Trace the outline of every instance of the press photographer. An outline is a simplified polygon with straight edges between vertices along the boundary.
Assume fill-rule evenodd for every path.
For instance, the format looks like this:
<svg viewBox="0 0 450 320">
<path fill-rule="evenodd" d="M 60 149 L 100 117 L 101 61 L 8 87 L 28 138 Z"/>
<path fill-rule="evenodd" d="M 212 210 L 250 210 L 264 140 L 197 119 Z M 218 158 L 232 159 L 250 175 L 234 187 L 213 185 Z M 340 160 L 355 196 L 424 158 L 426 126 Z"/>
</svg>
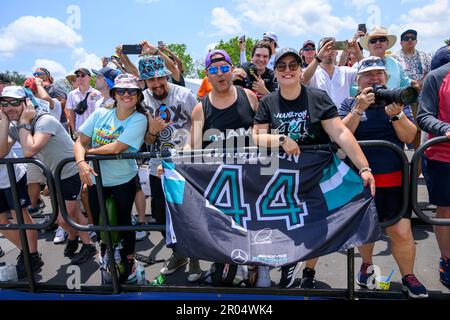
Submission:
<svg viewBox="0 0 450 320">
<path fill-rule="evenodd" d="M 258 98 L 258 99 L 276 90 L 277 86 L 273 71 L 267 68 L 272 51 L 269 42 L 265 41 L 260 41 L 255 44 L 252 50 L 251 62 L 246 62 L 242 64 L 241 68 L 236 68 L 233 72 L 234 79 L 232 83 L 254 91 Z"/>
</svg>

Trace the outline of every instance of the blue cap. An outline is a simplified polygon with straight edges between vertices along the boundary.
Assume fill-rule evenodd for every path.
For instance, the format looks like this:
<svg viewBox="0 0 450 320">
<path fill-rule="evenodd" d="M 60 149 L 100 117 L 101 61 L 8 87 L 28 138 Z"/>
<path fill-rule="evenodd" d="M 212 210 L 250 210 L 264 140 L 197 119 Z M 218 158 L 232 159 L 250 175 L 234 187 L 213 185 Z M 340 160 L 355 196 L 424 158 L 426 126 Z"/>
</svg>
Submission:
<svg viewBox="0 0 450 320">
<path fill-rule="evenodd" d="M 449 62 L 450 62 L 450 47 L 449 45 L 445 45 L 445 46 L 438 49 L 432 58 L 431 63 L 431 70 L 437 69 L 438 68 Z"/>
<path fill-rule="evenodd" d="M 114 87 L 114 82 L 116 77 L 120 74 L 121 74 L 121 71 L 117 69 L 113 69 L 108 67 L 105 67 L 101 69 L 97 71 L 97 70 L 92 69 L 92 71 L 95 75 L 104 77 L 104 78 L 110 89 L 113 87 Z"/>
</svg>

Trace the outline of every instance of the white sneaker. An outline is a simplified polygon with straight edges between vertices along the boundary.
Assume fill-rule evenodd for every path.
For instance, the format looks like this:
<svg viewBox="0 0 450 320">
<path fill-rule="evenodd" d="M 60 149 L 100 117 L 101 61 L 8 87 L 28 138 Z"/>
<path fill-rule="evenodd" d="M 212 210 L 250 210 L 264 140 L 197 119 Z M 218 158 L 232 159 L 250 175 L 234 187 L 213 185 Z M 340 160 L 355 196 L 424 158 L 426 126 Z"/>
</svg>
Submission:
<svg viewBox="0 0 450 320">
<path fill-rule="evenodd" d="M 256 283 L 256 287 L 262 288 L 271 287 L 270 269 L 269 266 L 258 266 L 258 277 Z"/>
<path fill-rule="evenodd" d="M 144 240 L 147 235 L 147 232 L 145 231 L 136 231 L 136 241 L 140 241 Z"/>
<path fill-rule="evenodd" d="M 190 258 L 188 270 L 188 275 L 187 279 L 189 282 L 193 282 L 197 281 L 201 278 L 202 272 L 202 271 L 199 264 L 199 260 Z"/>
<path fill-rule="evenodd" d="M 61 226 L 59 226 L 56 231 L 55 234 L 55 236 L 53 240 L 54 244 L 60 244 L 65 242 L 67 235 L 67 234 Z"/>
</svg>

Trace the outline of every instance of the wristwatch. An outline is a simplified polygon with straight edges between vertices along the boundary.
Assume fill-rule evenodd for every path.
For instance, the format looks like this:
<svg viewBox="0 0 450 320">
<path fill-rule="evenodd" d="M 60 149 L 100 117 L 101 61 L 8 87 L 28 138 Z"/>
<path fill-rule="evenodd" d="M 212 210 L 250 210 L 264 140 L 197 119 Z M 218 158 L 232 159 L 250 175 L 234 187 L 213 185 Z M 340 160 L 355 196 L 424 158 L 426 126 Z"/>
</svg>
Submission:
<svg viewBox="0 0 450 320">
<path fill-rule="evenodd" d="M 402 111 L 398 114 L 390 117 L 390 120 L 391 122 L 400 120 L 404 115 L 404 112 Z"/>
<path fill-rule="evenodd" d="M 282 146 L 286 141 L 286 136 L 284 135 L 280 135 L 279 138 L 279 145 Z"/>
<path fill-rule="evenodd" d="M 318 56 L 319 55 L 315 55 L 314 59 L 319 63 L 323 62 L 322 61 Z"/>
<path fill-rule="evenodd" d="M 22 127 L 23 128 L 26 130 L 31 131 L 32 128 L 30 124 L 20 124 L 18 127 L 19 131 Z"/>
</svg>

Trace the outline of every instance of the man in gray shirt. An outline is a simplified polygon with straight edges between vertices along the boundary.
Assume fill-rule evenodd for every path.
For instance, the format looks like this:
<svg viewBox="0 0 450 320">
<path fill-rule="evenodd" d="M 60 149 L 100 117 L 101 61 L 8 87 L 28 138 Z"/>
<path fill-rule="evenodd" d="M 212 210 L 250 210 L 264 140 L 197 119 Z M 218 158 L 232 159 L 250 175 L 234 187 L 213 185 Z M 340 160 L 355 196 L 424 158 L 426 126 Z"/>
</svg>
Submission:
<svg viewBox="0 0 450 320">
<path fill-rule="evenodd" d="M 22 147 L 24 157 L 34 157 L 40 160 L 54 173 L 57 166 L 61 160 L 73 156 L 73 141 L 59 121 L 48 113 L 43 112 L 37 113 L 30 100 L 26 98 L 25 92 L 22 87 L 15 86 L 7 88 L 9 90 L 3 90 L 1 98 L 13 98 L 20 102 L 16 107 L 8 107 L 3 110 L 7 117 L 9 122 L 9 138 L 4 142 L 9 150 L 16 141 L 19 141 Z M 61 178 L 63 186 L 62 194 L 69 216 L 76 222 L 83 225 L 86 225 L 86 220 L 81 211 L 80 205 L 77 200 L 81 187 L 81 182 L 76 165 L 75 163 L 70 163 L 63 169 Z M 72 264 L 81 264 L 96 255 L 96 248 L 91 242 L 88 232 L 78 232 L 67 224 L 60 213 L 58 216 L 58 224 L 65 229 L 69 236 L 64 252 L 64 255 L 72 259 Z M 79 253 L 75 254 L 78 248 L 78 236 L 82 240 L 83 245 Z"/>
</svg>

